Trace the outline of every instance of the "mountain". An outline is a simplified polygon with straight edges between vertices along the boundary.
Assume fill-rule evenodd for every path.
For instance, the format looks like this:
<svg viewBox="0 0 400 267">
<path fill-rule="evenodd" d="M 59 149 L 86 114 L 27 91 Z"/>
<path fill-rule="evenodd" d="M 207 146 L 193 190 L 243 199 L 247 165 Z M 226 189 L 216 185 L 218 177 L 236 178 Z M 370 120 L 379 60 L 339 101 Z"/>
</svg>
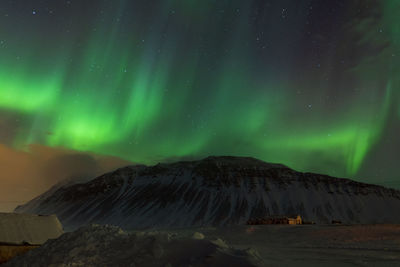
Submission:
<svg viewBox="0 0 400 267">
<path fill-rule="evenodd" d="M 297 172 L 283 165 L 267 163 L 253 158 L 223 156 L 225 157 L 210 157 L 197 161 L 189 161 L 151 166 L 130 166 L 108 173 L 88 182 L 63 186 L 34 200 L 35 206 L 30 203 L 17 207 L 15 211 L 22 213 L 56 214 L 68 231 L 89 223 L 112 224 L 120 226 L 126 229 L 156 227 L 179 227 L 212 225 L 243 224 L 249 219 L 269 215 L 283 215 L 300 214 L 304 219 L 318 223 L 328 223 L 332 220 L 339 220 L 345 223 L 400 223 L 400 191 L 379 186 L 317 174 Z"/>
<path fill-rule="evenodd" d="M 84 177 L 80 176 L 78 177 L 70 177 L 57 183 L 44 193 L 36 197 L 25 204 L 24 205 L 24 209 L 27 210 L 34 210 L 38 208 L 44 200 L 45 200 L 50 197 L 59 189 L 65 187 L 71 186 L 75 184 L 87 182 L 87 181 L 92 180 L 87 177 Z"/>
</svg>

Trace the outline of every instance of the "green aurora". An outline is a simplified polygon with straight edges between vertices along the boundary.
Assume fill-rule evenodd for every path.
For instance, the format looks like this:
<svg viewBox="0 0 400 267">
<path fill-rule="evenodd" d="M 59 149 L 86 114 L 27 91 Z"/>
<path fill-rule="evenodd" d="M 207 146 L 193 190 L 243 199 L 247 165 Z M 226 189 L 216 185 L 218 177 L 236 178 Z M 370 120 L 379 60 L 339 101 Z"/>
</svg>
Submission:
<svg viewBox="0 0 400 267">
<path fill-rule="evenodd" d="M 337 1 L 336 13 L 310 14 L 310 4 L 314 6 L 314 12 L 327 12 L 318 1 L 274 1 L 266 6 L 260 1 L 170 1 L 163 1 L 96 1 L 72 2 L 61 15 L 56 16 L 58 4 L 54 4 L 54 14 L 39 8 L 32 14 L 36 0 L 24 7 L 26 20 L 12 14 L 2 20 L 2 25 L 11 25 L 1 29 L 0 96 L 0 113 L 14 114 L 24 124 L 13 133 L 11 146 L 22 149 L 29 143 L 118 156 L 131 161 L 151 164 L 159 161 L 227 154 L 253 156 L 269 162 L 279 162 L 301 171 L 314 171 L 338 176 L 359 177 L 369 156 L 380 144 L 385 135 L 396 136 L 400 119 L 400 2 L 396 0 L 370 1 Z M 320 20 L 327 15 L 333 26 Z M 255 5 L 262 14 L 254 15 Z M 371 8 L 365 8 L 365 2 L 370 3 Z"/>
</svg>

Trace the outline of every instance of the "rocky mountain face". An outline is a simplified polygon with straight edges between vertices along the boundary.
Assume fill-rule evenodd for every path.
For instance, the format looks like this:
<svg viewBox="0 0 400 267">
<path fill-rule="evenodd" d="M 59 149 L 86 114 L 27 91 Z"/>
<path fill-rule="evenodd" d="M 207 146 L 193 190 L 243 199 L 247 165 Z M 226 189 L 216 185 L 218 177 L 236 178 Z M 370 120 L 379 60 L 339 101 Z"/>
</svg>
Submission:
<svg viewBox="0 0 400 267">
<path fill-rule="evenodd" d="M 345 223 L 400 223 L 400 191 L 379 186 L 361 183 L 346 179 L 341 179 L 319 174 L 297 172 L 283 165 L 266 163 L 253 158 L 233 157 L 209 157 L 202 160 L 166 164 L 159 164 L 150 167 L 142 166 L 129 166 L 104 175 L 85 183 L 66 185 L 48 192 L 24 205 L 17 207 L 15 211 L 23 213 L 56 214 L 63 224 L 66 230 L 72 230 L 89 223 L 112 224 L 120 226 L 126 229 L 156 227 L 179 227 L 212 225 L 243 224 L 251 218 L 273 215 L 286 215 L 299 214 L 306 220 L 318 223 L 329 223 L 333 220 L 339 220 Z"/>
</svg>

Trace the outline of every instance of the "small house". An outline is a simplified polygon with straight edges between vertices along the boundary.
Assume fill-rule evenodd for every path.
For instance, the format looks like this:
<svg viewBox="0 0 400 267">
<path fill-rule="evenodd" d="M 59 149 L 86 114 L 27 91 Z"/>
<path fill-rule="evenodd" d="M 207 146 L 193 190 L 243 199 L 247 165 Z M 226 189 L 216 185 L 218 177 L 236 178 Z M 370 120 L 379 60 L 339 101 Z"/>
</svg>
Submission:
<svg viewBox="0 0 400 267">
<path fill-rule="evenodd" d="M 295 215 L 297 216 L 270 216 L 259 218 L 254 218 L 247 221 L 248 226 L 249 225 L 254 225 L 273 224 L 282 224 L 295 225 L 302 224 L 302 219 L 300 215 Z"/>
<path fill-rule="evenodd" d="M 294 225 L 302 224 L 302 219 L 300 215 L 296 215 L 298 216 L 288 217 L 289 223 L 289 224 Z"/>
<path fill-rule="evenodd" d="M 47 216 L 26 214 L 8 213 L 0 213 L 0 264 L 5 262 L 18 255 L 26 252 L 43 244 L 49 239 L 54 239 L 63 234 L 63 228 L 56 215 Z"/>
</svg>

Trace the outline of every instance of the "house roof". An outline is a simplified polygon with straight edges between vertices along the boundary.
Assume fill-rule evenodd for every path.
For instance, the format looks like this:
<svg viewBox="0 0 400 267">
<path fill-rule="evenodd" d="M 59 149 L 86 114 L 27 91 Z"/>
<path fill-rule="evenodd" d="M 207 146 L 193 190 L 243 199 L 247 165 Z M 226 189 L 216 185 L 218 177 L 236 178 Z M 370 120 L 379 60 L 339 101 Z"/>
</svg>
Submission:
<svg viewBox="0 0 400 267">
<path fill-rule="evenodd" d="M 27 214 L 7 213 L 0 213 L 0 243 L 11 244 L 23 244 L 40 245 L 44 243 L 49 239 L 58 238 L 63 232 L 62 226 L 56 215 L 51 215 L 47 216 Z"/>
<path fill-rule="evenodd" d="M 298 217 L 299 216 L 300 216 L 301 219 L 301 216 L 300 215 L 271 215 L 269 216 L 263 217 L 263 219 L 297 219 Z"/>
</svg>

